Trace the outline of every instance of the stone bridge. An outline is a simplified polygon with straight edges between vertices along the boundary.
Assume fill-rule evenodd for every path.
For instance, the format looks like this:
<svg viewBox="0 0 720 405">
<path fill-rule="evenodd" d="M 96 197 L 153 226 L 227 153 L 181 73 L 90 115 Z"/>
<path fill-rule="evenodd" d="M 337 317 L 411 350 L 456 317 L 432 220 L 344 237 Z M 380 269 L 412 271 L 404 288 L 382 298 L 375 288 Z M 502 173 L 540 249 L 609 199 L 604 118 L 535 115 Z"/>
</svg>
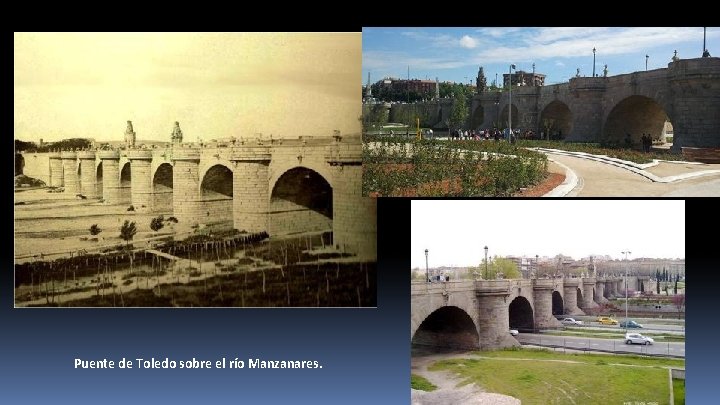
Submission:
<svg viewBox="0 0 720 405">
<path fill-rule="evenodd" d="M 43 153 L 23 153 L 24 174 L 41 179 L 51 186 L 63 186 L 66 194 L 81 194 L 87 198 L 99 200 L 106 204 L 132 205 L 135 210 L 175 216 L 184 225 L 211 223 L 231 223 L 235 229 L 256 232 L 267 231 L 271 236 L 332 230 L 335 246 L 345 251 L 375 256 L 375 201 L 361 195 L 362 155 L 360 136 L 337 136 L 331 137 L 300 137 L 296 139 L 244 139 L 223 145 L 211 144 L 203 146 L 177 143 L 161 148 L 129 148 L 121 150 L 68 151 Z"/>
<path fill-rule="evenodd" d="M 512 91 L 512 107 L 508 92 L 485 91 L 473 97 L 465 128 L 480 129 L 507 126 L 510 108 L 512 108 L 512 125 L 513 129 L 532 130 L 537 134 L 544 132 L 569 141 L 624 143 L 626 134 L 630 134 L 634 144 L 638 145 L 643 134 L 650 134 L 653 139 L 660 139 L 667 129 L 666 122 L 670 122 L 673 130 L 673 150 L 680 153 L 681 147 L 720 148 L 720 57 L 675 60 L 665 68 L 606 77 L 574 77 L 567 83 L 544 86 L 515 87 Z M 409 104 L 395 103 L 389 106 L 389 121 L 396 122 L 414 122 L 415 117 L 420 118 L 421 125 L 444 130 L 453 107 L 453 99 L 444 99 Z"/>
<path fill-rule="evenodd" d="M 561 327 L 556 315 L 580 315 L 617 296 L 623 296 L 622 278 L 555 278 L 544 279 L 459 281 L 439 283 L 413 283 L 411 289 L 411 340 L 415 344 L 467 349 L 491 349 L 519 345 L 509 333 L 509 328 L 524 331 Z M 637 283 L 637 278 L 629 277 L 628 284 Z"/>
<path fill-rule="evenodd" d="M 469 127 L 475 129 L 482 128 L 507 127 L 509 107 L 512 108 L 512 127 L 524 130 L 531 129 L 536 133 L 547 132 L 570 141 L 600 142 L 605 141 L 623 142 L 628 132 L 635 144 L 639 144 L 642 134 L 650 134 L 655 139 L 661 138 L 667 120 L 673 127 L 673 150 L 680 152 L 680 147 L 720 147 L 720 58 L 682 59 L 672 62 L 665 68 L 607 77 L 578 77 L 570 79 L 568 83 L 534 87 L 517 87 L 512 89 L 512 106 L 510 107 L 508 92 L 484 92 L 475 96 L 470 109 Z"/>
</svg>

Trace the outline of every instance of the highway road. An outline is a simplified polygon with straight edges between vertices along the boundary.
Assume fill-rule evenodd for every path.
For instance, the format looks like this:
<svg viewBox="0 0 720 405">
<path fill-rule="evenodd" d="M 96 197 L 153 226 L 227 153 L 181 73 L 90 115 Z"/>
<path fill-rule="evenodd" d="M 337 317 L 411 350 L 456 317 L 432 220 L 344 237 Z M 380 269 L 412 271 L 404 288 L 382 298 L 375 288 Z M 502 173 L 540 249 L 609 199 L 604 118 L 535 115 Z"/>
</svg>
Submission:
<svg viewBox="0 0 720 405">
<path fill-rule="evenodd" d="M 667 355 L 681 357 L 685 357 L 685 342 L 657 342 L 652 345 L 628 345 L 621 339 L 610 339 L 547 335 L 530 333 L 521 333 L 515 338 L 522 344 L 527 344 L 551 347 L 564 347 L 569 349 L 638 354 Z"/>
</svg>

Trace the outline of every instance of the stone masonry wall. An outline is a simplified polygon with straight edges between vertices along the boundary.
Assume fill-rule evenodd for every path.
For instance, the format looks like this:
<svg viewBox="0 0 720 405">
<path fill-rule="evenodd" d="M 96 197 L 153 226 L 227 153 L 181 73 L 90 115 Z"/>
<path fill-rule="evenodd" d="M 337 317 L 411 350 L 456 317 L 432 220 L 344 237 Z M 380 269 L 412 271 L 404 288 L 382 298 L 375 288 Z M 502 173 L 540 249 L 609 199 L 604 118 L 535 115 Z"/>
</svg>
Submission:
<svg viewBox="0 0 720 405">
<path fill-rule="evenodd" d="M 48 153 L 22 153 L 24 161 L 23 174 L 29 177 L 38 179 L 49 185 L 51 184 L 50 177 L 50 161 Z"/>
<path fill-rule="evenodd" d="M 245 230 L 249 232 L 257 232 L 268 231 L 268 161 L 236 161 L 233 173 L 233 194 L 234 198 L 233 203 L 233 215 L 234 228 L 240 230 Z"/>
</svg>

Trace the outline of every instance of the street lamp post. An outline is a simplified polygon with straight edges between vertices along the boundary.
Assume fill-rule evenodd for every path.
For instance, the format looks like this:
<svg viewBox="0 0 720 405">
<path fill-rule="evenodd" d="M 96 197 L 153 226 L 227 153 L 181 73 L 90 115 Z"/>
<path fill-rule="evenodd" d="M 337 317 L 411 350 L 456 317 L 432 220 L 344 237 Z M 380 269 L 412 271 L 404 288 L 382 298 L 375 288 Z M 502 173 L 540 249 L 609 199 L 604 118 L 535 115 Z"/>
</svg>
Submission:
<svg viewBox="0 0 720 405">
<path fill-rule="evenodd" d="M 537 278 L 537 273 L 539 269 L 538 263 L 539 259 L 539 255 L 536 255 L 535 267 L 535 271 L 533 275 L 533 278 Z"/>
<path fill-rule="evenodd" d="M 485 275 L 484 279 L 487 280 L 488 278 L 488 264 L 487 257 L 488 251 L 488 247 L 487 244 L 484 248 L 485 254 Z"/>
<path fill-rule="evenodd" d="M 499 100 L 495 102 L 496 108 L 496 125 L 499 129 L 500 124 L 499 119 Z"/>
<path fill-rule="evenodd" d="M 704 58 L 707 50 L 706 45 L 706 27 L 704 27 L 703 44 L 703 56 Z"/>
<path fill-rule="evenodd" d="M 509 115 L 508 126 L 509 130 L 508 137 L 508 141 L 510 141 L 512 134 L 512 70 L 516 68 L 515 64 L 511 64 L 509 68 L 509 102 L 508 109 Z"/>
<path fill-rule="evenodd" d="M 428 259 L 428 249 L 425 249 L 426 263 L 426 282 L 429 282 L 430 280 L 429 276 Z"/>
<path fill-rule="evenodd" d="M 646 54 L 646 70 L 645 68 L 646 72 L 648 68 L 648 63 L 649 55 Z"/>
<path fill-rule="evenodd" d="M 625 256 L 625 262 L 626 260 L 625 267 L 625 299 L 626 297 L 625 304 L 625 310 L 626 314 L 625 319 L 625 330 L 627 333 L 628 317 L 628 288 L 627 281 L 628 275 L 627 270 L 628 266 L 627 261 L 627 255 L 632 253 L 629 251 L 624 251 L 620 253 L 623 253 Z"/>
<path fill-rule="evenodd" d="M 595 77 L 595 73 L 596 57 L 596 48 L 594 47 L 592 51 L 593 51 L 593 77 Z"/>
</svg>

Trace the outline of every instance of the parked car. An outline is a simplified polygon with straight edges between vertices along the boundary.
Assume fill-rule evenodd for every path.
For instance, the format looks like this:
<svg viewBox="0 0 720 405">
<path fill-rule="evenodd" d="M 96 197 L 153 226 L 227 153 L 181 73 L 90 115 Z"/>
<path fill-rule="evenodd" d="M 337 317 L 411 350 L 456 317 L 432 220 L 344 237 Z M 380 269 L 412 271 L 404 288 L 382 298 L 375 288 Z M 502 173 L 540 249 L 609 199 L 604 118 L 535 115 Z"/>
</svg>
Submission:
<svg viewBox="0 0 720 405">
<path fill-rule="evenodd" d="M 601 316 L 597 318 L 597 322 L 601 323 L 599 324 L 610 325 L 618 325 L 619 323 L 618 321 L 610 317 L 602 316 Z"/>
<path fill-rule="evenodd" d="M 518 336 L 519 333 L 518 330 L 510 329 L 510 334 L 513 336 Z"/>
<path fill-rule="evenodd" d="M 579 326 L 583 325 L 583 322 L 579 320 L 575 320 L 574 318 L 565 318 L 560 320 L 560 322 L 564 325 L 579 325 Z"/>
<path fill-rule="evenodd" d="M 654 339 L 642 335 L 638 333 L 627 333 L 625 336 L 625 343 L 628 344 L 641 344 L 648 345 L 648 344 L 652 345 L 654 343 Z"/>
<path fill-rule="evenodd" d="M 631 320 L 627 321 L 621 321 L 619 324 L 620 327 L 627 328 L 643 328 L 643 325 Z"/>
</svg>

